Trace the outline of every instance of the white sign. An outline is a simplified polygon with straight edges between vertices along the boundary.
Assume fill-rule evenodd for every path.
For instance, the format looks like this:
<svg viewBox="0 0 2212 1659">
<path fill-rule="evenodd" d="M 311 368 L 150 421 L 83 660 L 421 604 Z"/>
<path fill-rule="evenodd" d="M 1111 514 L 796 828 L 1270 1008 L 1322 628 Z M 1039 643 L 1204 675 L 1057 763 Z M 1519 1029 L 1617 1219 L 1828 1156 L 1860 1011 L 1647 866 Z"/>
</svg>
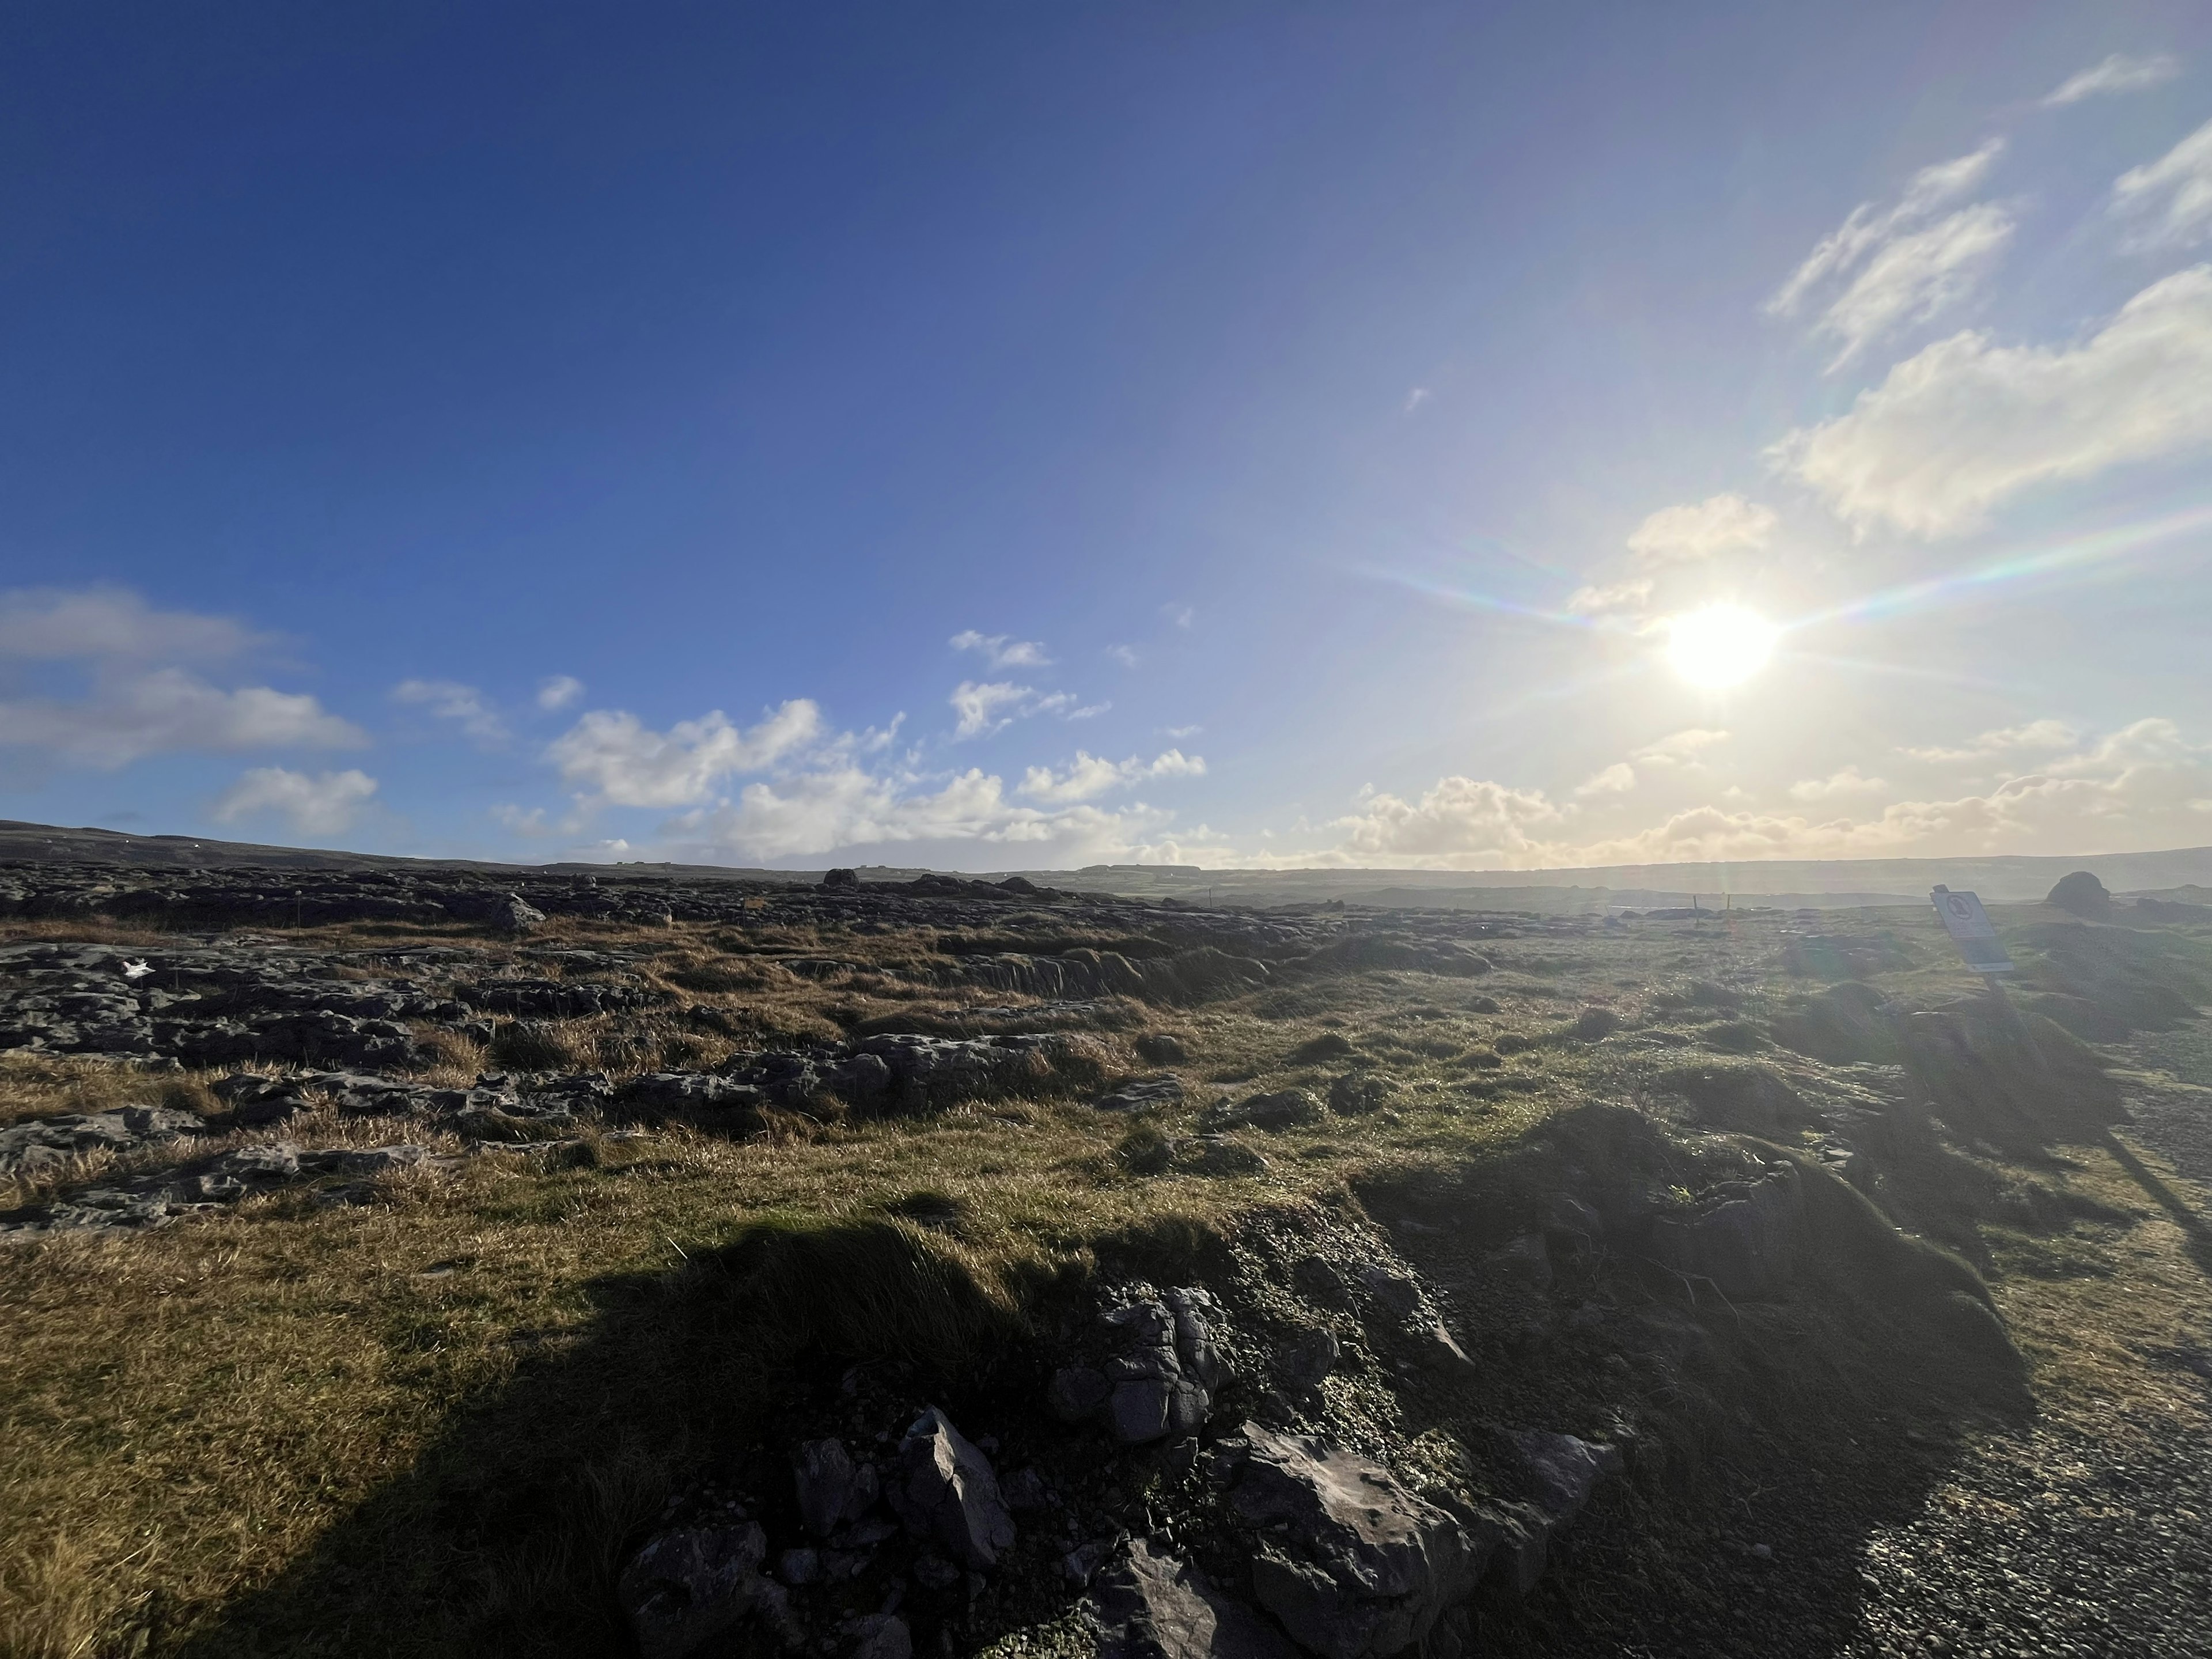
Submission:
<svg viewBox="0 0 2212 1659">
<path fill-rule="evenodd" d="M 1979 898 L 1972 892 L 1955 892 L 1940 884 L 1931 891 L 1931 898 L 1946 928 L 1969 968 L 1985 975 L 2015 972 L 2015 965 L 2008 957 Z"/>
</svg>

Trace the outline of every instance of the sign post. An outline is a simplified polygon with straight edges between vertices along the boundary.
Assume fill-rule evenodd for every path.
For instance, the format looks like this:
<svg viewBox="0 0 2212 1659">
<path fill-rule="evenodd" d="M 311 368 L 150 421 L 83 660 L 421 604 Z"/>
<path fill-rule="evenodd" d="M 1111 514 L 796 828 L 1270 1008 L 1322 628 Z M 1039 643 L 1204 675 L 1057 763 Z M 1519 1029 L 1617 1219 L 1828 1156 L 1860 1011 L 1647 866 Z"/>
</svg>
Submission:
<svg viewBox="0 0 2212 1659">
<path fill-rule="evenodd" d="M 2001 1003 L 2005 1002 L 1999 975 L 2018 971 L 2006 952 L 1978 896 L 1972 892 L 1954 892 L 1941 884 L 1931 890 L 1931 899 L 1945 927 L 1967 966 L 1983 976 L 1992 994 Z"/>
</svg>

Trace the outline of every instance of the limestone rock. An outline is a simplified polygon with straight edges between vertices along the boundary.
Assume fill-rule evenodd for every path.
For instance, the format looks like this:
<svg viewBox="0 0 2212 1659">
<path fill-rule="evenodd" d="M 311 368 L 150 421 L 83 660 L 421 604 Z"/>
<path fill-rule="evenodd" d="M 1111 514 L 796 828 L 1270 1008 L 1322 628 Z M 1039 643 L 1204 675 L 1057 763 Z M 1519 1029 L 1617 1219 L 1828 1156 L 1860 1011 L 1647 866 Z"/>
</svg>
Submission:
<svg viewBox="0 0 2212 1659">
<path fill-rule="evenodd" d="M 1182 1103 L 1185 1091 L 1182 1080 L 1173 1073 L 1165 1073 L 1159 1076 L 1126 1082 L 1093 1102 L 1098 1110 L 1132 1111 L 1152 1108 L 1172 1107 Z"/>
<path fill-rule="evenodd" d="M 780 1621 L 787 1614 L 782 1590 L 760 1571 L 766 1553 L 766 1536 L 758 1523 L 748 1521 L 732 1527 L 678 1529 L 653 1537 L 633 1558 L 619 1577 L 618 1593 L 642 1659 L 684 1659 L 708 1641 L 731 1631 L 749 1616 L 762 1612 Z"/>
<path fill-rule="evenodd" d="M 1571 1435 L 1543 1431 L 1507 1431 L 1503 1437 L 1523 1471 L 1535 1501 L 1561 1526 L 1570 1522 L 1581 1512 L 1598 1483 L 1603 1479 L 1620 1473 L 1626 1463 L 1619 1446 L 1587 1442 Z"/>
<path fill-rule="evenodd" d="M 1210 1585 L 1182 1560 L 1137 1539 L 1096 1577 L 1086 1608 L 1097 1629 L 1099 1659 L 1291 1659 L 1291 1646 L 1258 1615 Z"/>
<path fill-rule="evenodd" d="M 1730 1299 L 1761 1299 L 1780 1295 L 1792 1275 L 1805 1212 L 1796 1166 L 1780 1162 L 1757 1182 L 1727 1183 L 1717 1190 L 1723 1201 L 1714 1207 L 1693 1217 L 1662 1217 L 1652 1223 L 1650 1249 L 1653 1260 L 1695 1280 L 1703 1279 Z"/>
<path fill-rule="evenodd" d="M 849 1659 L 912 1659 L 913 1646 L 910 1631 L 904 1620 L 893 1614 L 875 1614 L 860 1619 Z"/>
<path fill-rule="evenodd" d="M 1459 1519 L 1407 1491 L 1386 1468 L 1326 1442 L 1255 1428 L 1249 1431 L 1250 1450 L 1230 1498 L 1237 1513 L 1260 1530 L 1253 1567 L 1255 1593 L 1301 1646 L 1328 1659 L 1382 1659 L 1424 1639 L 1443 1610 L 1468 1594 L 1482 1564 Z"/>
<path fill-rule="evenodd" d="M 913 1533 L 938 1543 L 964 1566 L 989 1569 L 1015 1539 L 1015 1527 L 988 1459 L 957 1431 L 940 1410 L 933 1407 L 923 1413 L 908 1429 L 900 1449 L 897 1479 L 891 1500 Z"/>
<path fill-rule="evenodd" d="M 793 1457 L 797 1502 L 805 1527 L 817 1537 L 827 1537 L 845 1522 L 859 1520 L 878 1497 L 878 1479 L 873 1465 L 854 1463 L 842 1442 L 833 1437 L 800 1443 Z"/>
</svg>

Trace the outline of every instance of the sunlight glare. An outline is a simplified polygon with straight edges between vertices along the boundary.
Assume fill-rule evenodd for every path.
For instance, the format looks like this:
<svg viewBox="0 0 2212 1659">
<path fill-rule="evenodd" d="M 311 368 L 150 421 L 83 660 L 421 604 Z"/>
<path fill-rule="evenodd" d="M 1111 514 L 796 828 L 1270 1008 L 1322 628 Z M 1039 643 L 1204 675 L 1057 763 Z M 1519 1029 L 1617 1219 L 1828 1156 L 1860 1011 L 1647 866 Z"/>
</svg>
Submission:
<svg viewBox="0 0 2212 1659">
<path fill-rule="evenodd" d="M 1709 689 L 1723 689 L 1741 684 L 1765 665 L 1771 656 L 1781 630 L 1754 613 L 1734 604 L 1716 604 L 1673 617 L 1668 621 L 1667 653 L 1669 663 L 1687 682 Z"/>
</svg>

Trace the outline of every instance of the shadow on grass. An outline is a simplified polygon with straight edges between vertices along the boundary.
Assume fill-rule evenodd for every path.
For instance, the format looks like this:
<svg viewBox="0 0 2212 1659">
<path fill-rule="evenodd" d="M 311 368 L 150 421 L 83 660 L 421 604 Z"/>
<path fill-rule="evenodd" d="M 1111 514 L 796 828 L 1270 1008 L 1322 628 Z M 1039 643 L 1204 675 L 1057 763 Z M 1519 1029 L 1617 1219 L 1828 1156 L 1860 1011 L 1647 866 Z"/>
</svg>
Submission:
<svg viewBox="0 0 2212 1659">
<path fill-rule="evenodd" d="M 2197 1212 L 2185 1198 L 2153 1170 L 2115 1134 L 2108 1133 L 2101 1139 L 2100 1146 L 2184 1232 L 2189 1254 L 2201 1270 L 2212 1276 L 2212 1220 Z"/>
<path fill-rule="evenodd" d="M 1434 1420 L 1478 1446 L 1486 1424 L 1627 1435 L 1632 1478 L 1601 1494 L 1565 1538 L 1553 1570 L 1524 1601 L 1488 1594 L 1477 1599 L 1474 1650 L 1488 1655 L 1841 1656 L 1863 1639 L 1861 1563 L 1870 1538 L 1917 1517 L 1978 1430 L 2024 1428 L 2035 1414 L 2023 1362 L 1999 1323 L 1980 1278 L 1958 1256 L 1899 1233 L 1865 1196 L 1798 1154 L 1746 1139 L 1729 1143 L 1765 1161 L 1796 1164 L 1806 1204 L 1806 1247 L 1785 1297 L 1736 1301 L 1611 1253 L 1633 1249 L 1616 1219 L 1595 1251 L 1559 1222 L 1550 1196 L 1568 1186 L 1609 1216 L 1633 1213 L 1635 1194 L 1692 1177 L 1683 1154 L 1628 1109 L 1590 1107 L 1551 1119 L 1540 1140 L 1446 1185 L 1376 1193 L 1370 1207 L 1410 1219 L 1399 1247 L 1456 1305 L 1480 1387 L 1430 1401 Z M 1502 1289 L 1489 1255 L 1510 1237 L 1540 1229 L 1553 1238 L 1558 1267 L 1547 1316 L 1534 1297 Z"/>
<path fill-rule="evenodd" d="M 611 1588 L 623 1558 L 672 1493 L 706 1468 L 744 1477 L 791 1385 L 799 1358 L 811 1349 L 910 1368 L 918 1388 L 989 1376 L 993 1356 L 1012 1347 L 1020 1323 L 1012 1299 L 945 1241 L 896 1218 L 812 1225 L 769 1220 L 672 1272 L 608 1276 L 586 1287 L 594 1311 L 580 1337 L 523 1359 L 506 1387 L 461 1407 L 416 1463 L 336 1524 L 280 1581 L 231 1605 L 209 1626 L 155 1636 L 153 1650 L 211 1659 L 254 1656 L 603 1655 L 629 1651 Z"/>
</svg>

